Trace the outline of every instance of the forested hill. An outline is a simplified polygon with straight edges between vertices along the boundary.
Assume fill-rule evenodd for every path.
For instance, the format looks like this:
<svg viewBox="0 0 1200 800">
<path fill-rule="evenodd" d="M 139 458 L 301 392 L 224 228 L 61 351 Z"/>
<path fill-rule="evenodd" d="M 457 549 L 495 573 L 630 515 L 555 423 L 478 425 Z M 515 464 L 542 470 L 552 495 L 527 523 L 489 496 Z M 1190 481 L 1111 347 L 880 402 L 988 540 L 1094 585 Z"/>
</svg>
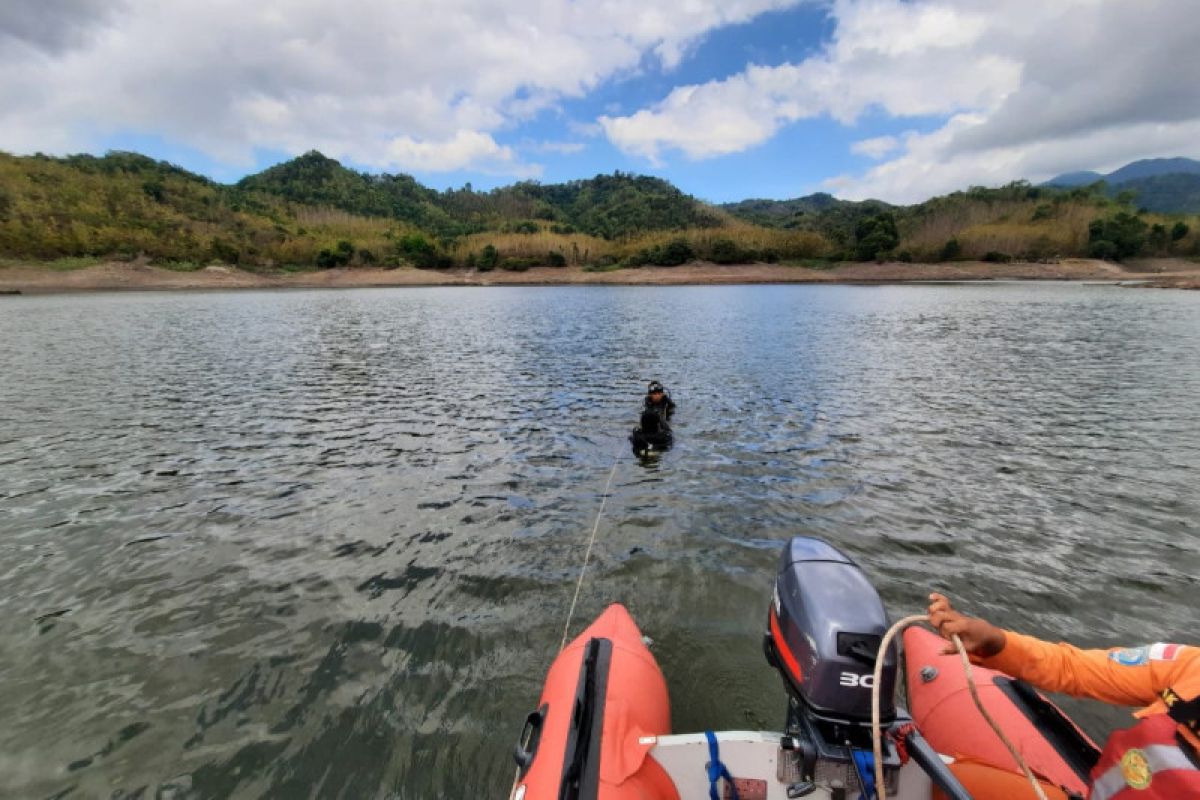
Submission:
<svg viewBox="0 0 1200 800">
<path fill-rule="evenodd" d="M 469 187 L 438 192 L 405 175 L 372 175 L 351 170 L 314 151 L 228 186 L 139 154 L 16 157 L 0 153 L 0 259 L 26 260 L 144 258 L 190 270 L 215 261 L 259 270 L 368 265 L 522 270 L 541 264 L 605 269 L 653 264 L 668 266 L 699 258 L 715 262 L 842 260 L 1036 260 L 1085 255 L 1121 259 L 1141 255 L 1200 256 L 1200 222 L 1191 217 L 1143 210 L 1134 193 L 1109 197 L 1102 184 L 1062 189 L 1017 182 L 998 188 L 976 187 L 903 208 L 876 201 L 850 202 L 819 194 L 788 201 L 751 200 L 719 207 L 703 204 L 662 179 L 618 173 L 551 186 L 527 181 L 481 193 Z M 1191 185 L 1155 187 L 1185 197 Z M 1137 179 L 1172 184 L 1172 175 Z"/>
<path fill-rule="evenodd" d="M 804 217 L 840 209 L 849 210 L 857 210 L 867 207 L 876 212 L 890 208 L 888 204 L 879 201 L 871 200 L 860 202 L 840 200 L 826 193 L 818 193 L 788 200 L 760 199 L 751 199 L 722 204 L 721 208 L 738 217 L 754 223 L 775 227 L 796 227 L 801 224 Z"/>
<path fill-rule="evenodd" d="M 819 253 L 822 244 L 815 235 L 752 230 L 658 178 L 618 173 L 553 185 L 524 182 L 482 193 L 469 186 L 438 193 L 406 175 L 372 175 L 351 170 L 317 152 L 308 153 L 228 186 L 136 153 L 113 152 L 101 157 L 86 155 L 64 157 L 0 155 L 0 258 L 33 259 L 135 257 L 142 254 L 158 262 L 197 265 L 214 260 L 254 267 L 367 265 L 464 266 L 483 256 L 485 266 L 537 263 L 609 264 L 630 259 L 673 260 L 703 257 L 745 260 L 760 257 L 804 257 Z M 672 234 L 685 233 L 697 241 L 666 249 Z M 725 229 L 736 242 L 701 237 L 701 232 Z"/>
<path fill-rule="evenodd" d="M 243 179 L 235 187 L 240 191 L 269 194 L 300 204 L 334 208 L 361 216 L 390 218 L 410 223 L 447 237 L 483 231 L 521 220 L 542 220 L 609 240 L 649 231 L 716 226 L 721 221 L 713 212 L 662 179 L 618 173 L 553 186 L 527 182 L 479 193 L 469 186 L 440 193 L 424 186 L 408 175 L 368 174 L 351 170 L 315 151 Z"/>
<path fill-rule="evenodd" d="M 234 188 L 241 193 L 273 195 L 298 204 L 339 209 L 355 215 L 371 217 L 385 217 L 412 222 L 420 227 L 442 230 L 453 228 L 455 223 L 439 206 L 439 193 L 424 186 L 408 175 L 366 174 L 347 169 L 338 162 L 314 150 L 301 156 L 242 179 Z"/>
</svg>

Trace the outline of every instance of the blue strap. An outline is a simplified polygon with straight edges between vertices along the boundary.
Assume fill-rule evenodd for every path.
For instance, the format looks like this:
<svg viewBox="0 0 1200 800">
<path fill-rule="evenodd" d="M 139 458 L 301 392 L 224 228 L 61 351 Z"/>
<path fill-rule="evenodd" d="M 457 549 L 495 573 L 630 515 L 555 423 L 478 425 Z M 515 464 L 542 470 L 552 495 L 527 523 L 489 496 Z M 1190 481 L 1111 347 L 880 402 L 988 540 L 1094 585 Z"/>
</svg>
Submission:
<svg viewBox="0 0 1200 800">
<path fill-rule="evenodd" d="M 865 791 L 863 795 L 864 800 L 876 797 L 874 758 L 873 753 L 865 750 L 852 750 L 853 759 L 861 781 Z"/>
<path fill-rule="evenodd" d="M 740 800 L 734 781 L 726 766 L 720 761 L 718 740 L 712 730 L 706 730 L 705 735 L 707 739 L 709 750 L 709 761 L 707 772 L 709 783 L 709 800 L 721 800 L 718 791 L 718 784 L 720 779 L 724 778 L 729 785 L 733 800 Z"/>
</svg>

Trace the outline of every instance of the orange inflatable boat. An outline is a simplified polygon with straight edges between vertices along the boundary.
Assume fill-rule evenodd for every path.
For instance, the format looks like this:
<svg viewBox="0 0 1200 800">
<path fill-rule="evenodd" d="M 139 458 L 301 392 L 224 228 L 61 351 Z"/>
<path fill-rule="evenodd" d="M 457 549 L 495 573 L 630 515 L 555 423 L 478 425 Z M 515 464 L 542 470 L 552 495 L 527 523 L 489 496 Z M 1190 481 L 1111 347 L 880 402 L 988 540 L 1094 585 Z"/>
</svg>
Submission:
<svg viewBox="0 0 1200 800">
<path fill-rule="evenodd" d="M 786 544 L 764 626 L 764 653 L 783 679 L 787 700 L 783 731 L 731 731 L 672 734 L 666 681 L 626 608 L 611 605 L 552 661 L 537 708 L 527 717 L 514 754 L 519 769 L 511 800 L 796 800 L 853 800 L 876 797 L 871 705 L 875 661 L 889 622 L 877 593 L 854 561 L 823 541 L 798 536 Z M 910 628 L 903 637 L 911 715 L 892 701 L 900 660 L 896 642 L 883 657 L 880 687 L 882 772 L 888 800 L 1017 800 L 1033 796 L 1033 790 L 972 703 L 957 657 L 940 656 L 945 643 L 931 632 Z M 1048 797 L 1060 800 L 1086 793 L 1087 774 L 1097 758 L 1097 748 L 1060 710 L 1027 685 L 977 667 L 974 678 L 983 702 L 1041 779 Z"/>
<path fill-rule="evenodd" d="M 646 758 L 655 736 L 670 733 L 669 701 L 665 679 L 626 608 L 614 603 L 559 654 L 550 667 L 537 710 L 528 716 L 515 754 L 519 771 L 515 798 L 593 798 L 679 798 L 671 781 L 656 761 Z"/>
<path fill-rule="evenodd" d="M 941 655 L 947 643 L 929 630 L 913 627 L 903 633 L 909 703 L 913 719 L 925 738 L 938 752 L 955 759 L 950 768 L 977 800 L 1004 800 L 1031 795 L 1031 789 L 1015 761 L 973 704 L 958 655 Z M 1018 748 L 1033 773 L 1042 780 L 1047 797 L 1082 796 L 1087 792 L 1088 776 L 1100 753 L 1094 742 L 1057 707 L 1031 686 L 995 671 L 976 666 L 972 670 L 976 687 L 983 705 Z"/>
</svg>

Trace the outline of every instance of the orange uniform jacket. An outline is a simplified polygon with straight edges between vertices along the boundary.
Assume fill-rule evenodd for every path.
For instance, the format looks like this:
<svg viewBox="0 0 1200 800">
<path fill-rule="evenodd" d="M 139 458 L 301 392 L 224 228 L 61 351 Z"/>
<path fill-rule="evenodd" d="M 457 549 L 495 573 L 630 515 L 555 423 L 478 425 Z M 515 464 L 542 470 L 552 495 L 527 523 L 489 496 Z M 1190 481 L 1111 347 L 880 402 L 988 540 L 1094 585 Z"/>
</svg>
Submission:
<svg viewBox="0 0 1200 800">
<path fill-rule="evenodd" d="M 998 655 L 978 660 L 981 665 L 1026 681 L 1041 689 L 1100 700 L 1112 704 L 1142 707 L 1133 714 L 1139 718 L 1166 712 L 1166 707 L 1160 696 L 1164 690 L 1171 689 L 1184 700 L 1200 696 L 1200 648 L 1162 643 L 1133 648 L 1116 648 L 1108 650 L 1084 650 L 1065 643 L 1052 644 L 1029 636 L 1006 631 L 1006 644 Z M 1195 747 L 1200 747 L 1194 736 L 1187 731 L 1186 735 Z"/>
</svg>

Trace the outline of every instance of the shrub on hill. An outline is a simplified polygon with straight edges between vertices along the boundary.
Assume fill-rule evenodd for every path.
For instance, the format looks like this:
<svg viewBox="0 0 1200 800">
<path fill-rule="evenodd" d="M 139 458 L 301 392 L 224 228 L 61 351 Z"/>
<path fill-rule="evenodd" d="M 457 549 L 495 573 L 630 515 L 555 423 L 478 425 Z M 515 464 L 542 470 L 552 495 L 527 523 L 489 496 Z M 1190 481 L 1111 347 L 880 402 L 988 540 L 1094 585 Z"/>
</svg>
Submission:
<svg viewBox="0 0 1200 800">
<path fill-rule="evenodd" d="M 743 248 L 731 239 L 723 237 L 713 241 L 708 249 L 707 256 L 708 260 L 718 264 L 729 264 L 746 263 L 756 260 L 758 254 L 752 250 Z"/>
<path fill-rule="evenodd" d="M 480 271 L 491 271 L 495 269 L 499 262 L 499 255 L 497 250 L 493 245 L 489 244 L 483 247 L 476 262 L 477 269 Z"/>
<path fill-rule="evenodd" d="M 1094 219 L 1088 226 L 1088 255 L 1094 258 L 1104 258 L 1108 260 L 1118 260 L 1134 256 L 1140 253 L 1146 243 L 1148 226 L 1146 222 L 1139 217 L 1125 212 L 1120 212 L 1109 219 Z"/>
<path fill-rule="evenodd" d="M 439 260 L 437 248 L 422 235 L 417 233 L 413 233 L 402 237 L 396 242 L 396 250 L 398 255 L 418 269 L 430 269 L 438 267 Z"/>
<path fill-rule="evenodd" d="M 355 250 L 351 241 L 343 240 L 337 243 L 335 247 L 323 249 L 317 254 L 316 263 L 318 267 L 325 269 L 347 266 L 353 258 Z"/>
<path fill-rule="evenodd" d="M 896 248 L 900 240 L 894 215 L 890 212 L 886 212 L 860 220 L 855 228 L 855 258 L 860 261 L 874 260 L 884 258 Z"/>
</svg>

